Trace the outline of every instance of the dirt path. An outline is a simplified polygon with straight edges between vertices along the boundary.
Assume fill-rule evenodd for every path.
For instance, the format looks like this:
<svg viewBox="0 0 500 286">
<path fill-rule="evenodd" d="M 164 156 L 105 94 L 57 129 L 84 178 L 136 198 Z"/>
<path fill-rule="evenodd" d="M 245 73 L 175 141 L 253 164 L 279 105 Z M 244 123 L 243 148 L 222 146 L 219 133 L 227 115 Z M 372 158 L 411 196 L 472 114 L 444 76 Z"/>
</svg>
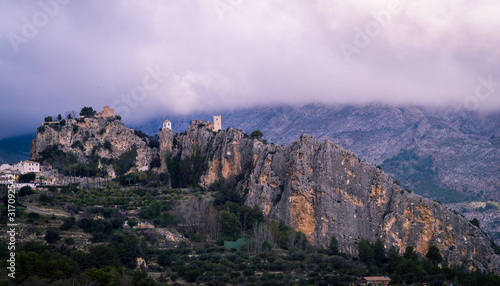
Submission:
<svg viewBox="0 0 500 286">
<path fill-rule="evenodd" d="M 54 212 L 54 210 L 47 209 L 45 210 L 25 204 L 19 204 L 22 206 L 27 208 L 27 210 L 43 214 L 48 215 L 52 215 L 62 217 L 68 217 L 69 215 L 64 213 L 58 212 Z M 51 211 L 53 212 L 50 212 Z"/>
</svg>

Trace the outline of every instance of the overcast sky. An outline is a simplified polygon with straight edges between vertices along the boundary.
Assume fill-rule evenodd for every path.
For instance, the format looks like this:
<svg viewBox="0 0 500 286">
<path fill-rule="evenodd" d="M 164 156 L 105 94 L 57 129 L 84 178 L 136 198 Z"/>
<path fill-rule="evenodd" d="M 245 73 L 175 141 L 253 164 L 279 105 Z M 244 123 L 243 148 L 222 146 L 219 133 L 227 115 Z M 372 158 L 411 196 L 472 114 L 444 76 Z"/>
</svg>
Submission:
<svg viewBox="0 0 500 286">
<path fill-rule="evenodd" d="M 91 106 L 100 111 L 105 104 L 115 107 L 128 123 L 137 124 L 155 116 L 248 107 L 264 104 L 345 103 L 364 103 L 378 101 L 400 104 L 444 105 L 453 104 L 475 110 L 500 109 L 500 2 L 451 0 L 392 1 L 276 0 L 93 1 L 44 0 L 36 1 L 0 0 L 0 107 L 0 138 L 35 131 L 46 116 Z"/>
</svg>

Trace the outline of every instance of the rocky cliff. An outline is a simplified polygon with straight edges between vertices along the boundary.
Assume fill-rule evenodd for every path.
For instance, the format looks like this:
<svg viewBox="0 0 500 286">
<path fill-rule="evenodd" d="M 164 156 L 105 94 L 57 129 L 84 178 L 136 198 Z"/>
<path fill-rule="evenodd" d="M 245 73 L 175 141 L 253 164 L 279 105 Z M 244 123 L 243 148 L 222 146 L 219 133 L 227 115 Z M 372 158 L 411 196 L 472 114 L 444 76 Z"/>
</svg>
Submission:
<svg viewBox="0 0 500 286">
<path fill-rule="evenodd" d="M 264 143 L 232 128 L 215 133 L 210 130 L 208 121 L 193 121 L 187 131 L 173 136 L 163 134 L 160 146 L 178 159 L 185 160 L 197 153 L 201 160 L 202 170 L 199 180 L 200 184 L 207 187 L 216 182 L 227 182 L 244 197 L 247 205 L 258 205 L 268 219 L 275 219 L 304 233 L 312 244 L 326 246 L 333 234 L 338 238 L 341 250 L 351 255 L 356 255 L 356 242 L 363 237 L 373 242 L 379 237 L 384 241 L 386 247 L 395 246 L 402 252 L 408 246 L 413 246 L 420 255 L 424 255 L 431 245 L 436 245 L 443 255 L 445 264 L 461 264 L 471 269 L 477 268 L 500 271 L 500 258 L 498 251 L 486 233 L 469 223 L 467 219 L 438 203 L 406 191 L 380 169 L 365 163 L 354 154 L 329 141 L 321 142 L 310 136 L 302 135 L 298 141 L 288 146 L 280 146 Z"/>
<path fill-rule="evenodd" d="M 262 131 L 266 139 L 277 144 L 290 144 L 306 132 L 321 141 L 330 140 L 357 154 L 362 160 L 375 165 L 381 165 L 384 171 L 418 194 L 447 203 L 460 202 L 475 197 L 498 201 L 500 193 L 500 113 L 483 114 L 465 111 L 414 106 L 396 106 L 381 104 L 359 105 L 322 105 L 316 104 L 301 106 L 254 107 L 222 113 L 223 124 L 241 129 L 248 133 L 257 130 Z M 186 130 L 192 118 L 211 118 L 207 113 L 186 116 L 170 117 L 174 130 Z M 142 130 L 156 132 L 164 117 L 139 128 Z"/>
<path fill-rule="evenodd" d="M 114 176 L 114 171 L 111 166 L 113 161 L 117 159 L 124 153 L 133 149 L 137 151 L 134 162 L 137 169 L 144 169 L 149 168 L 149 164 L 158 152 L 157 148 L 150 148 L 149 144 L 149 139 L 140 137 L 135 134 L 133 129 L 128 128 L 115 116 L 102 117 L 96 116 L 64 120 L 56 122 L 45 123 L 39 127 L 35 138 L 32 142 L 31 151 L 31 159 L 43 159 L 41 155 L 47 150 L 60 150 L 66 155 L 71 154 L 74 163 L 88 164 L 93 159 L 97 159 L 100 166 L 108 171 L 109 175 Z"/>
</svg>

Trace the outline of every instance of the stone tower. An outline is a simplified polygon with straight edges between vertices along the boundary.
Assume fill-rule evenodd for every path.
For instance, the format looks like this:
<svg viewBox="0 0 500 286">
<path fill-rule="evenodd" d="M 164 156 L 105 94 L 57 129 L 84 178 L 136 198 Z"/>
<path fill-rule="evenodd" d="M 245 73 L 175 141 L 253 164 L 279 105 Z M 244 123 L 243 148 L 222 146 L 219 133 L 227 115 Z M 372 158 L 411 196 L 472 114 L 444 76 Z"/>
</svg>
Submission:
<svg viewBox="0 0 500 286">
<path fill-rule="evenodd" d="M 221 116 L 219 115 L 214 115 L 213 118 L 213 131 L 216 132 L 222 129 L 221 120 Z"/>
<path fill-rule="evenodd" d="M 168 128 L 168 129 L 172 129 L 171 125 L 171 121 L 169 121 L 168 119 L 164 121 L 163 124 L 163 129 Z"/>
</svg>

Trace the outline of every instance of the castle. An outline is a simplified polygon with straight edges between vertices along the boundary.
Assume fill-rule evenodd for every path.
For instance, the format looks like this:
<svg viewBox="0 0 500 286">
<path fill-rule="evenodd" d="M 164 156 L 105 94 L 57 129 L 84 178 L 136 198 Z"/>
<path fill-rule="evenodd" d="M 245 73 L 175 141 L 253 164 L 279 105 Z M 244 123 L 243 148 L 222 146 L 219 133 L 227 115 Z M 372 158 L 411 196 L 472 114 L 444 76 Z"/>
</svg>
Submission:
<svg viewBox="0 0 500 286">
<path fill-rule="evenodd" d="M 100 118 L 115 117 L 115 109 L 108 108 L 110 107 L 108 106 L 104 106 L 103 111 L 100 112 L 95 115 L 96 118 Z"/>
</svg>

